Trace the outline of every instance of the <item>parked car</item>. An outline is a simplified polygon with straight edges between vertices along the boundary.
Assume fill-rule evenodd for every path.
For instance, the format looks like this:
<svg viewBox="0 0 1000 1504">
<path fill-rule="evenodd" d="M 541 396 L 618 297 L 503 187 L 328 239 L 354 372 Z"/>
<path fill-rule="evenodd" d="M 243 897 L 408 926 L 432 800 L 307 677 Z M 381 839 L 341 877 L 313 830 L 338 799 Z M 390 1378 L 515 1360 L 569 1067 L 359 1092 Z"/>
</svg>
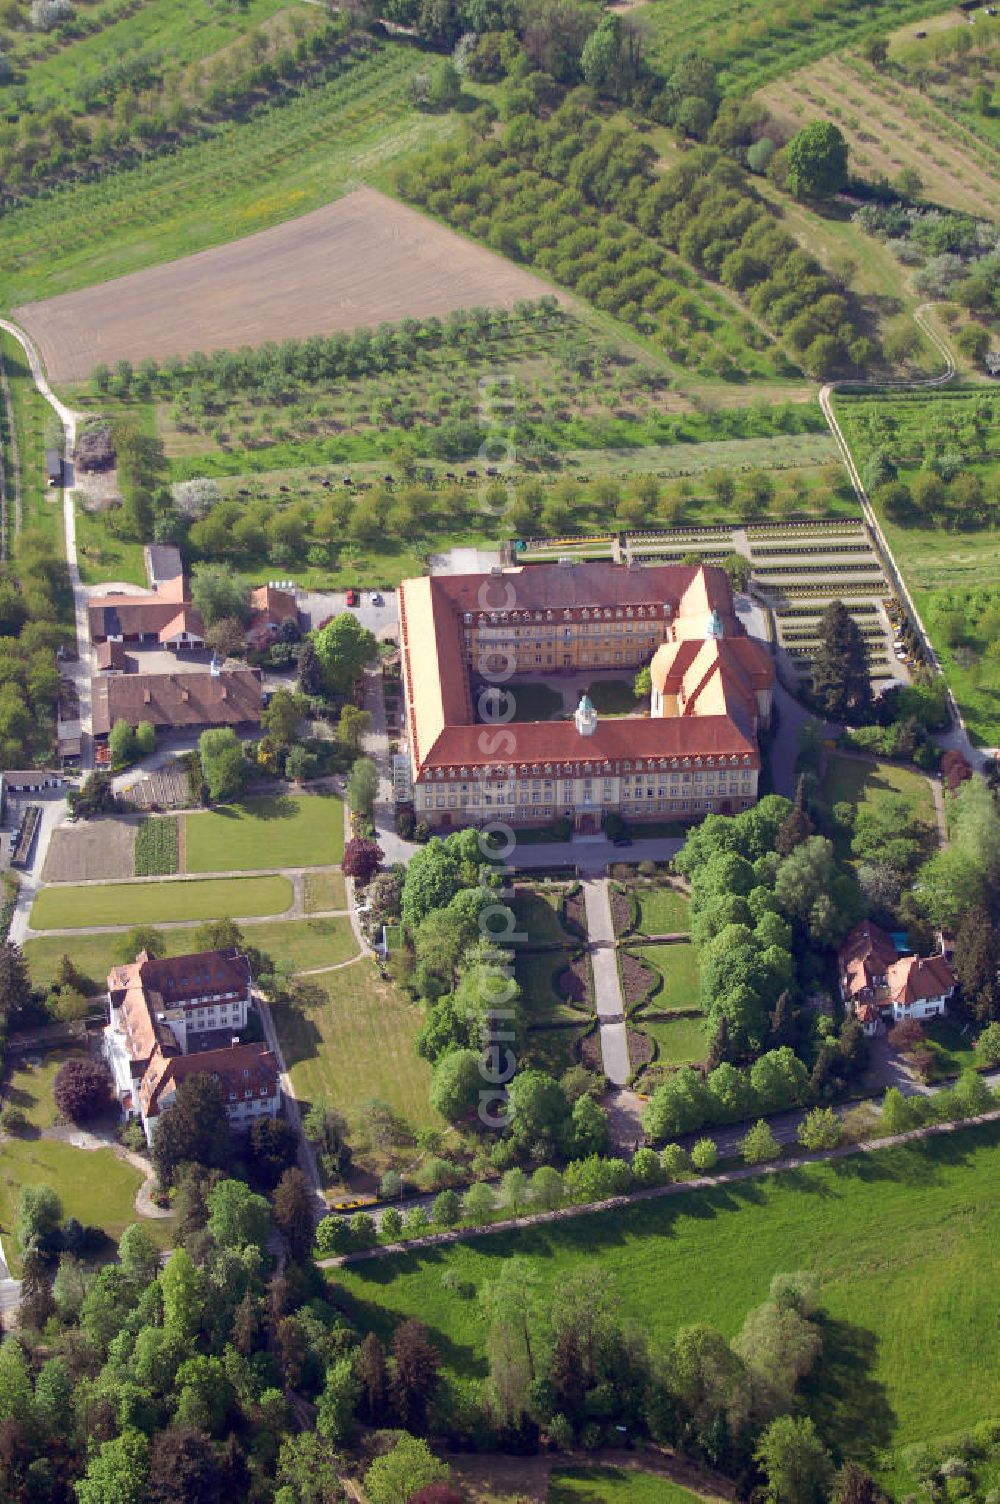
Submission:
<svg viewBox="0 0 1000 1504">
<path fill-rule="evenodd" d="M 379 607 L 384 604 L 383 596 L 377 591 L 372 591 L 370 595 L 370 603 L 372 606 Z"/>
<path fill-rule="evenodd" d="M 359 604 L 359 596 L 358 591 L 352 588 L 347 590 L 346 595 L 346 605 L 349 607 L 357 607 Z"/>
</svg>

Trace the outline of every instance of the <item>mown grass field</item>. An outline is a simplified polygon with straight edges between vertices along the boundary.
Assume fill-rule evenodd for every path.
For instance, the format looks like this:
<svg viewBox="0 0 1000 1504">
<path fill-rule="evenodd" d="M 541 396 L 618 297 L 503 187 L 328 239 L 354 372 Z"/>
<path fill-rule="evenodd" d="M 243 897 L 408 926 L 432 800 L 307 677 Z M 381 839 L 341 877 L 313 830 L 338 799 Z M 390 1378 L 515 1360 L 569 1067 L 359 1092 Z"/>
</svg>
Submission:
<svg viewBox="0 0 1000 1504">
<path fill-rule="evenodd" d="M 581 1013 L 560 997 L 555 988 L 556 977 L 565 967 L 569 957 L 567 953 L 555 952 L 531 953 L 515 952 L 515 979 L 522 990 L 524 1006 L 530 1025 L 539 1025 L 565 1021 L 580 1021 Z"/>
<path fill-rule="evenodd" d="M 291 905 L 294 891 L 288 878 L 278 876 L 132 883 L 50 887 L 42 890 L 31 908 L 30 925 L 36 929 L 86 929 L 93 926 L 156 924 L 174 921 L 248 917 L 284 913 Z"/>
<path fill-rule="evenodd" d="M 656 1063 L 666 1065 L 677 1065 L 703 1061 L 708 1051 L 711 1041 L 710 1030 L 706 1019 L 702 1017 L 678 1017 L 670 1018 L 648 1017 L 641 1013 L 635 1020 L 636 1027 L 656 1041 L 658 1049 Z M 651 1005 L 655 1009 L 657 1000 Z"/>
<path fill-rule="evenodd" d="M 525 934 L 526 940 L 519 942 L 520 948 L 547 945 L 566 947 L 574 945 L 576 941 L 563 927 L 561 916 L 562 910 L 562 890 L 557 888 L 533 887 L 519 885 L 515 889 L 514 897 L 511 905 L 515 918 L 518 933 Z"/>
<path fill-rule="evenodd" d="M 428 1325 L 449 1369 L 463 1375 L 485 1376 L 486 1324 L 478 1300 L 455 1300 L 441 1280 L 449 1268 L 479 1290 L 496 1275 L 501 1260 L 516 1255 L 532 1259 L 541 1299 L 557 1291 L 576 1270 L 592 1264 L 621 1301 L 623 1312 L 641 1323 L 653 1348 L 662 1348 L 679 1326 L 705 1320 L 733 1337 L 749 1309 L 764 1300 L 774 1273 L 803 1268 L 816 1272 L 826 1314 L 824 1355 L 809 1385 L 807 1407 L 827 1441 L 841 1454 L 866 1460 L 907 1492 L 897 1450 L 912 1442 L 944 1437 L 997 1414 L 1000 1397 L 1000 1327 L 983 1315 L 992 1307 L 996 1247 L 1000 1238 L 1000 1202 L 994 1192 L 1000 1168 L 1000 1128 L 993 1125 L 825 1164 L 542 1226 L 331 1271 L 331 1285 L 361 1325 L 387 1335 L 400 1320 L 415 1316 Z"/>
<path fill-rule="evenodd" d="M 619 1467 L 599 1464 L 591 1468 L 557 1468 L 549 1477 L 547 1504 L 696 1504 L 697 1496 L 661 1476 Z"/>
<path fill-rule="evenodd" d="M 289 963 L 295 970 L 338 964 L 356 954 L 356 944 L 347 917 L 268 921 L 247 924 L 243 931 L 247 943 L 261 950 L 276 962 Z M 46 991 L 52 986 L 62 955 L 67 954 L 95 992 L 104 992 L 108 970 L 116 959 L 116 951 L 123 937 L 121 932 L 106 931 L 98 934 L 35 936 L 25 942 L 24 949 L 33 984 Z M 163 938 L 167 955 L 189 954 L 194 944 L 194 927 L 161 925 L 154 916 L 152 922 Z"/>
<path fill-rule="evenodd" d="M 831 754 L 828 760 L 823 793 L 831 806 L 839 802 L 849 803 L 855 812 L 863 805 L 870 804 L 882 793 L 900 794 L 909 801 L 916 821 L 927 831 L 925 839 L 928 856 L 936 847 L 937 829 L 933 795 L 927 778 L 921 773 L 912 769 L 878 761 Z M 846 859 L 849 855 L 849 844 L 840 839 L 840 856 Z"/>
<path fill-rule="evenodd" d="M 639 905 L 639 930 L 646 935 L 656 935 L 672 933 L 687 933 L 689 926 L 689 901 L 686 896 L 675 889 L 663 887 L 640 887 L 633 890 Z"/>
<path fill-rule="evenodd" d="M 76 1217 L 82 1224 L 100 1227 L 115 1241 L 129 1223 L 138 1220 L 133 1201 L 143 1178 L 137 1170 L 116 1157 L 112 1149 L 80 1150 L 66 1143 L 49 1139 L 6 1139 L 0 1146 L 0 1235 L 13 1275 L 20 1275 L 20 1253 L 16 1242 L 17 1200 L 20 1189 L 26 1185 L 49 1184 L 61 1198 L 65 1217 Z M 173 1219 L 142 1221 L 159 1244 L 169 1248 L 173 1233 Z"/>
<path fill-rule="evenodd" d="M 184 816 L 186 864 L 187 872 L 232 871 L 331 865 L 340 861 L 343 854 L 344 834 L 342 801 L 331 794 L 265 796 Z"/>
<path fill-rule="evenodd" d="M 687 942 L 662 945 L 635 946 L 630 944 L 628 949 L 663 979 L 663 986 L 650 997 L 649 1004 L 654 1010 L 661 1011 L 697 1007 L 699 1003 L 699 974 L 697 954 L 694 946 Z"/>
<path fill-rule="evenodd" d="M 331 910 L 345 910 L 347 905 L 345 881 L 341 872 L 308 872 L 304 877 L 304 907 L 307 914 Z"/>
<path fill-rule="evenodd" d="M 419 115 L 409 101 L 410 78 L 426 66 L 423 54 L 400 43 L 389 42 L 336 78 L 248 120 L 223 125 L 209 138 L 95 182 L 70 187 L 5 215 L 0 265 L 4 307 L 65 292 L 234 239 L 325 204 L 358 181 L 374 178 L 396 157 L 445 136 L 456 128 L 458 117 Z M 66 223 L 86 224 L 87 235 L 65 235 Z"/>
<path fill-rule="evenodd" d="M 323 1006 L 273 1005 L 273 1016 L 297 1098 L 311 1103 L 323 1097 L 343 1114 L 356 1132 L 359 1108 L 367 1100 L 378 1099 L 388 1104 L 412 1129 L 446 1126 L 429 1104 L 430 1066 L 416 1054 L 415 1038 L 424 1018 L 418 1005 L 408 1002 L 391 982 L 382 982 L 373 962 L 363 961 L 340 971 L 310 979 L 327 995 Z"/>
<path fill-rule="evenodd" d="M 52 1093 L 53 1081 L 58 1070 L 66 1060 L 83 1058 L 84 1051 L 69 1048 L 48 1051 L 41 1058 L 37 1066 L 28 1065 L 21 1057 L 11 1057 L 2 1088 L 2 1105 L 11 1104 L 20 1108 L 33 1128 L 42 1129 L 54 1125 L 57 1115 Z"/>
</svg>

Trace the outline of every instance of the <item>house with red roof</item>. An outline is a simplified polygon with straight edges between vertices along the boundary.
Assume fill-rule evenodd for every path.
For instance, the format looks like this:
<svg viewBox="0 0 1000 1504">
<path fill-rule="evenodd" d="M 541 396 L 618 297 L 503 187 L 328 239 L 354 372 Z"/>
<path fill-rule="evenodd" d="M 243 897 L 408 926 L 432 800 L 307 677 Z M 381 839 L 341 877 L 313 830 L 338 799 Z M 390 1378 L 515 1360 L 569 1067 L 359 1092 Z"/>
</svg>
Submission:
<svg viewBox="0 0 1000 1504">
<path fill-rule="evenodd" d="M 161 1114 L 170 1106 L 180 1081 L 193 1074 L 208 1073 L 221 1083 L 228 1117 L 234 1129 L 248 1127 L 257 1116 L 277 1114 L 281 1103 L 277 1064 L 271 1051 L 258 1042 L 240 1042 L 252 996 L 252 979 L 248 959 L 233 948 L 180 956 L 154 958 L 143 950 L 133 962 L 113 967 L 107 978 L 108 1021 L 104 1031 L 103 1047 L 123 1115 L 140 1121 L 150 1142 Z"/>
<path fill-rule="evenodd" d="M 948 1000 L 954 995 L 956 980 L 952 966 L 942 953 L 926 957 L 901 955 L 893 938 L 870 920 L 864 920 L 849 933 L 837 953 L 841 997 L 847 1008 L 855 1013 L 867 1035 L 877 1034 L 885 1025 L 913 1018 L 922 1021 L 946 1013 Z"/>
</svg>

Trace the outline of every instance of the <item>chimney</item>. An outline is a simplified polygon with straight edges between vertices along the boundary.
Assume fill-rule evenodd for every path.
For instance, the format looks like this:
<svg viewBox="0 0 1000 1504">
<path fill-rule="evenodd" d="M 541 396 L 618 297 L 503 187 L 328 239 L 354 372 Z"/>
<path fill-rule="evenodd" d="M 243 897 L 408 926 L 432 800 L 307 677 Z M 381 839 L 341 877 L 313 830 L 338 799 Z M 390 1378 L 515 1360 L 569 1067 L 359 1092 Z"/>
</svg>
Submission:
<svg viewBox="0 0 1000 1504">
<path fill-rule="evenodd" d="M 143 700 L 144 704 L 151 704 L 151 692 L 147 687 L 143 691 Z"/>
<path fill-rule="evenodd" d="M 222 701 L 226 701 L 228 697 L 228 690 L 227 686 L 223 685 L 220 688 L 220 698 Z"/>
<path fill-rule="evenodd" d="M 181 689 L 181 696 L 182 702 L 187 703 L 190 699 L 190 695 L 189 691 L 186 687 Z"/>
</svg>

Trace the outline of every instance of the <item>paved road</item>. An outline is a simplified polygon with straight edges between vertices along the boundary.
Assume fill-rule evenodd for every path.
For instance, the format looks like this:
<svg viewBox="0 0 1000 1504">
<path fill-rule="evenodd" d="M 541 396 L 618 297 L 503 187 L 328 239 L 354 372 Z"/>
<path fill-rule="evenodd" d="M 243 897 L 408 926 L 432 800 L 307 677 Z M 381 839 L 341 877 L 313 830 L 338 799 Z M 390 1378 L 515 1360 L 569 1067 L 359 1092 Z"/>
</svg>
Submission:
<svg viewBox="0 0 1000 1504">
<path fill-rule="evenodd" d="M 616 944 L 607 878 L 588 877 L 583 884 L 590 954 L 593 973 L 595 1001 L 599 1023 L 604 1074 L 613 1086 L 624 1086 L 630 1074 L 630 1069 L 623 999 L 618 968 Z"/>
</svg>

